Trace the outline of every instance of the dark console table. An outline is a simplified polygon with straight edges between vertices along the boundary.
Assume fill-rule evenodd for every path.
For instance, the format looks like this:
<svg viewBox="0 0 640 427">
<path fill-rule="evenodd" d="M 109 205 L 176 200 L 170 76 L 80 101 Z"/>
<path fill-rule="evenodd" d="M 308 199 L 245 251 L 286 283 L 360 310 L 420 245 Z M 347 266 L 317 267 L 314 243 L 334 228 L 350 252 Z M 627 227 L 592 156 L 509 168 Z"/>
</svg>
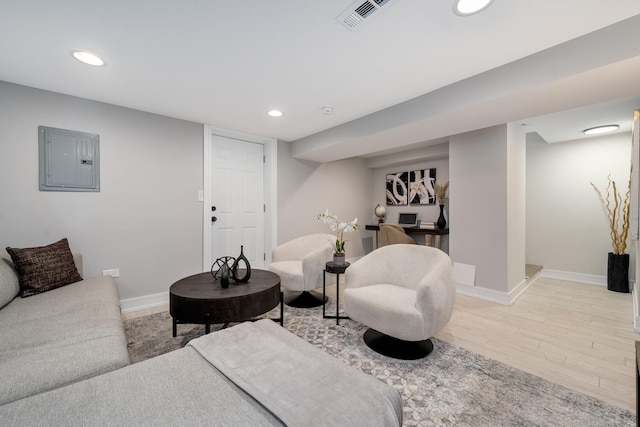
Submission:
<svg viewBox="0 0 640 427">
<path fill-rule="evenodd" d="M 174 283 L 170 288 L 170 313 L 173 319 L 173 336 L 177 336 L 177 324 L 193 323 L 205 325 L 205 333 L 209 333 L 211 324 L 223 323 L 225 328 L 229 323 L 248 320 L 265 313 L 280 304 L 280 319 L 274 319 L 283 325 L 283 298 L 280 286 L 280 277 L 271 271 L 252 269 L 251 277 L 248 283 L 235 283 L 231 282 L 228 288 L 222 288 L 220 280 L 214 279 L 210 272 L 196 274 L 182 279 Z"/>
<path fill-rule="evenodd" d="M 430 236 L 433 240 L 431 246 L 441 249 L 441 236 L 449 234 L 449 228 L 441 229 L 428 229 L 417 227 L 403 227 L 406 234 L 425 235 L 425 243 L 427 243 L 426 236 Z M 379 225 L 366 225 L 365 228 L 366 230 L 375 231 L 374 236 L 374 240 L 373 245 L 376 249 L 378 246 L 378 237 Z"/>
</svg>

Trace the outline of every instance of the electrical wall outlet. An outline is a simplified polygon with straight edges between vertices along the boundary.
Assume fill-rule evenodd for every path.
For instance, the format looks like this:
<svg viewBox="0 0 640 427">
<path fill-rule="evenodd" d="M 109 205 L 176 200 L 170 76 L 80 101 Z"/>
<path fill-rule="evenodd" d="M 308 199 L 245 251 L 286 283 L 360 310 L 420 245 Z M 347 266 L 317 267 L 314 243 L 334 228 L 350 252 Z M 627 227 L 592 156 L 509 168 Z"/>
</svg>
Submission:
<svg viewBox="0 0 640 427">
<path fill-rule="evenodd" d="M 111 276 L 115 278 L 119 277 L 120 276 L 120 272 L 119 269 L 110 269 L 108 270 L 103 270 L 103 273 L 102 271 L 103 276 Z"/>
</svg>

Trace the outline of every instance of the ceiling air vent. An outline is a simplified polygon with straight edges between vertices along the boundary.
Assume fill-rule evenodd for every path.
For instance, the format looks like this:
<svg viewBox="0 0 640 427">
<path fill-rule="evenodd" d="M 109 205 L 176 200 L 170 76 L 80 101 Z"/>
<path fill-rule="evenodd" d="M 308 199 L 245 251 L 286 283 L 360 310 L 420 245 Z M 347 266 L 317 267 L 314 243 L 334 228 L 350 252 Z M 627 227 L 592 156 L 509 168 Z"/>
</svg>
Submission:
<svg viewBox="0 0 640 427">
<path fill-rule="evenodd" d="M 364 1 L 360 0 L 355 2 L 335 19 L 349 29 L 353 30 L 360 26 L 364 21 L 383 6 L 392 0 L 368 0 Z"/>
</svg>

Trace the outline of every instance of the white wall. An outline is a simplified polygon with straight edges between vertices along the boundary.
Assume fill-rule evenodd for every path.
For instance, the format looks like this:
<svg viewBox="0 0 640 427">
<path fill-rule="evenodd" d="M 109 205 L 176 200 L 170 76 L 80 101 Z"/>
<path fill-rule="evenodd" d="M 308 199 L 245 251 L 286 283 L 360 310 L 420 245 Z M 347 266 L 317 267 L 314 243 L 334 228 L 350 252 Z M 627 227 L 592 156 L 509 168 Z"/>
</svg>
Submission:
<svg viewBox="0 0 640 427">
<path fill-rule="evenodd" d="M 524 163 L 514 146 L 518 141 L 508 141 L 514 132 L 506 124 L 450 137 L 449 141 L 450 213 L 450 255 L 453 261 L 476 267 L 475 285 L 480 287 L 505 293 L 517 286 L 524 278 L 524 265 L 517 265 L 520 259 L 524 260 L 524 242 L 515 240 L 508 235 L 509 230 L 523 226 L 524 216 L 518 218 L 522 213 L 513 208 L 511 198 L 518 197 L 517 181 L 508 184 L 508 180 L 516 175 L 509 163 L 514 160 L 519 164 Z M 511 251 L 521 252 L 522 255 L 510 254 Z M 526 191 L 522 182 L 520 192 Z M 521 269 L 520 277 L 516 278 L 518 269 Z"/>
<path fill-rule="evenodd" d="M 526 137 L 520 125 L 515 123 L 508 123 L 507 128 L 507 245 L 508 290 L 512 291 L 517 285 L 524 285 L 525 277 L 526 253 L 526 247 L 524 243 L 526 238 Z"/>
<path fill-rule="evenodd" d="M 119 268 L 121 276 L 117 281 L 122 299 L 166 292 L 173 282 L 183 276 L 201 271 L 202 249 L 202 204 L 197 201 L 197 191 L 202 188 L 202 125 L 87 100 L 0 82 L 0 243 L 2 248 L 0 256 L 7 257 L 4 246 L 25 247 L 45 245 L 64 237 L 68 237 L 72 251 L 82 253 L 84 258 L 85 276 L 100 275 L 103 269 Z M 38 190 L 38 124 L 100 134 L 101 191 L 96 193 L 60 192 L 42 192 Z"/>
<path fill-rule="evenodd" d="M 364 249 L 371 246 L 371 237 L 364 227 L 371 219 L 374 205 L 371 198 L 372 172 L 366 167 L 363 159 L 351 159 L 321 164 L 292 158 L 289 153 L 290 144 L 286 142 L 278 142 L 278 242 L 282 243 L 305 234 L 316 233 L 332 233 L 328 226 L 317 220 L 317 215 L 329 209 L 331 214 L 336 214 L 341 221 L 350 221 L 357 217 L 361 228 L 354 233 L 345 233 L 345 240 L 349 240 L 346 246 L 347 258 L 364 255 Z"/>
<path fill-rule="evenodd" d="M 612 249 L 606 212 L 590 182 L 605 190 L 609 173 L 624 194 L 629 179 L 631 155 L 631 133 L 624 133 L 552 144 L 548 144 L 542 140 L 529 136 L 527 140 L 527 196 L 526 257 L 527 263 L 541 265 L 546 269 L 597 276 L 606 276 L 607 264 L 607 255 Z M 632 254 L 631 269 L 635 272 Z M 632 253 L 630 245 L 626 253 Z"/>
</svg>

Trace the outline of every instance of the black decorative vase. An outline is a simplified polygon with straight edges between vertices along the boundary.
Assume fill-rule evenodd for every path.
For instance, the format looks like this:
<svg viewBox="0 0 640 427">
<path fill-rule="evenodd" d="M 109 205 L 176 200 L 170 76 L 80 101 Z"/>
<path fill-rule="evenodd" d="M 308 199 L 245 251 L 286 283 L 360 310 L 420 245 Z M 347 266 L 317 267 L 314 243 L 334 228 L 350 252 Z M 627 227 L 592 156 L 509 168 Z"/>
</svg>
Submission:
<svg viewBox="0 0 640 427">
<path fill-rule="evenodd" d="M 250 264 L 248 260 L 245 256 L 243 252 L 243 246 L 241 246 L 241 251 L 240 255 L 236 258 L 231 270 L 233 277 L 236 282 L 248 282 L 250 278 L 251 274 L 251 269 Z M 244 262 L 245 266 L 245 273 L 243 277 L 238 276 L 238 268 L 240 262 Z"/>
<path fill-rule="evenodd" d="M 220 279 L 222 288 L 228 288 L 229 286 L 229 268 L 227 264 L 222 265 L 221 273 L 221 277 Z"/>
<path fill-rule="evenodd" d="M 211 273 L 215 281 L 216 280 L 220 280 L 222 288 L 229 288 L 229 283 L 230 277 L 232 273 L 232 267 L 228 266 L 235 264 L 235 258 L 227 256 L 219 258 L 212 264 Z"/>
<path fill-rule="evenodd" d="M 629 282 L 628 278 L 629 262 L 629 254 L 614 254 L 609 251 L 608 256 L 607 283 L 607 290 L 624 293 L 629 293 Z"/>
<path fill-rule="evenodd" d="M 437 220 L 436 225 L 438 229 L 444 229 L 446 226 L 446 220 L 444 214 L 444 205 L 440 204 L 442 205 L 439 205 L 440 209 L 440 214 Z"/>
</svg>

